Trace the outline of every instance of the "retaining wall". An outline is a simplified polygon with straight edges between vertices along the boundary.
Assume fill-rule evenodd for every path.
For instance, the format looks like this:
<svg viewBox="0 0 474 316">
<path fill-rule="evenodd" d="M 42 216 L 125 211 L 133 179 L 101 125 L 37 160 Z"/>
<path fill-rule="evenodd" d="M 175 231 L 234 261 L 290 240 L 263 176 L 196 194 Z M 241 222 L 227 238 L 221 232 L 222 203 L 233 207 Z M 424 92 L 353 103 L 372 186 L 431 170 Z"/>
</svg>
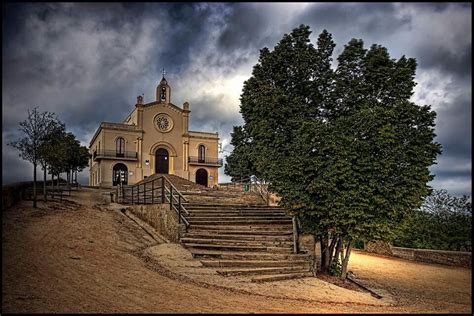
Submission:
<svg viewBox="0 0 474 316">
<path fill-rule="evenodd" d="M 391 246 L 390 244 L 378 241 L 378 242 L 367 243 L 364 250 L 368 252 L 382 254 L 400 258 L 419 262 L 434 263 L 455 266 L 470 268 L 472 267 L 472 252 L 449 251 L 441 250 L 421 249 L 398 247 Z"/>
<path fill-rule="evenodd" d="M 165 237 L 172 242 L 177 243 L 179 242 L 180 235 L 184 232 L 184 224 L 179 225 L 178 220 L 177 212 L 171 211 L 168 204 L 155 204 L 151 205 L 134 205 L 129 207 L 129 210 L 135 215 L 147 223 L 154 228 L 157 232 Z"/>
</svg>

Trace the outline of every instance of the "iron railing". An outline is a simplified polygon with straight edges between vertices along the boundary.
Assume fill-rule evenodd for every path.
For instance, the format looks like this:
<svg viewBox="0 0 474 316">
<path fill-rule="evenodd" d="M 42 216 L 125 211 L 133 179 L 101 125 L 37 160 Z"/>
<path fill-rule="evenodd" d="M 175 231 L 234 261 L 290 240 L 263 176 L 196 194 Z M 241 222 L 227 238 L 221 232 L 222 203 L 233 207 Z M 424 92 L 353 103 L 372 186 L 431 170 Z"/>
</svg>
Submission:
<svg viewBox="0 0 474 316">
<path fill-rule="evenodd" d="M 138 153 L 136 152 L 128 151 L 122 152 L 118 152 L 114 150 L 101 150 L 99 151 L 94 151 L 92 155 L 93 160 L 99 159 L 102 158 L 121 158 L 134 159 L 138 159 Z"/>
<path fill-rule="evenodd" d="M 212 158 L 204 157 L 206 158 L 194 157 L 190 156 L 189 158 L 188 156 L 188 162 L 192 164 L 204 164 L 211 165 L 222 166 L 223 164 L 223 159 L 221 158 Z"/>
<path fill-rule="evenodd" d="M 182 204 L 188 202 L 186 198 L 182 194 L 169 180 L 166 176 L 160 176 L 150 180 L 128 186 L 121 185 L 117 187 L 117 194 L 119 203 L 136 205 L 137 204 L 162 204 L 169 203 L 170 207 L 170 210 L 174 210 L 178 216 L 178 221 L 181 225 L 182 221 L 187 229 L 189 223 L 185 216 L 190 214 Z"/>
</svg>

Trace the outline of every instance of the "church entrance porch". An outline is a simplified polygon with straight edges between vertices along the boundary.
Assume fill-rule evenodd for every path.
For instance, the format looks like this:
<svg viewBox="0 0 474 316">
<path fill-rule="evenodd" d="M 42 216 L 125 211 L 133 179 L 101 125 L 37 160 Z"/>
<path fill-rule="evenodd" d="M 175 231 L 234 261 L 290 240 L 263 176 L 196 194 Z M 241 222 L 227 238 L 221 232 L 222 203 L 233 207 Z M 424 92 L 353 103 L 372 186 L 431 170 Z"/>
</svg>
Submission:
<svg viewBox="0 0 474 316">
<path fill-rule="evenodd" d="M 156 150 L 155 157 L 155 173 L 168 174 L 169 172 L 169 154 L 167 150 L 162 148 L 160 148 Z"/>
<path fill-rule="evenodd" d="M 196 170 L 196 183 L 199 184 L 203 185 L 207 187 L 208 185 L 208 173 L 206 169 L 201 169 L 203 168 Z"/>
<path fill-rule="evenodd" d="M 122 163 L 117 163 L 113 168 L 113 173 L 112 178 L 113 186 L 115 186 L 121 183 L 121 184 L 126 185 L 128 184 L 128 170 L 127 166 Z"/>
</svg>

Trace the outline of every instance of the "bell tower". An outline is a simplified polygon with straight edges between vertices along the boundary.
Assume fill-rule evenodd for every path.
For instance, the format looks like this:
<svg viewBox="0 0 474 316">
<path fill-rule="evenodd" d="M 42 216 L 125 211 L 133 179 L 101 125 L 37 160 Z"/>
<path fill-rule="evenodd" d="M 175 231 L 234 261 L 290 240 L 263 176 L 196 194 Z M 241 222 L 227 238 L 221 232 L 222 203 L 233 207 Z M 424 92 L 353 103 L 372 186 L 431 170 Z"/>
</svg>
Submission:
<svg viewBox="0 0 474 316">
<path fill-rule="evenodd" d="M 156 101 L 158 101 L 161 103 L 170 103 L 171 99 L 170 98 L 171 94 L 171 90 L 164 76 L 165 74 L 164 68 L 162 74 L 163 76 L 159 84 L 156 89 Z"/>
</svg>

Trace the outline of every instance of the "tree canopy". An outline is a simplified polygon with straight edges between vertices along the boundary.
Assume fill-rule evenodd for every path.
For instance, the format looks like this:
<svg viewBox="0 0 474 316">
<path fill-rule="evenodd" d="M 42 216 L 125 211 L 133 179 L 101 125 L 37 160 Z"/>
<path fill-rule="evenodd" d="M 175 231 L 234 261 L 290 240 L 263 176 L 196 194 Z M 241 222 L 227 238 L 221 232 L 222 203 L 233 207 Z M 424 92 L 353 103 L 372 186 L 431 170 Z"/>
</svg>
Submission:
<svg viewBox="0 0 474 316">
<path fill-rule="evenodd" d="M 252 76 L 244 83 L 240 108 L 245 124 L 240 129 L 246 132 L 245 142 L 239 141 L 234 130 L 233 139 L 237 145 L 225 171 L 239 169 L 234 162 L 248 159 L 248 163 L 244 170 L 254 171 L 270 183 L 269 188 L 282 197 L 281 204 L 300 219 L 304 230 L 313 233 L 322 243 L 322 270 L 327 271 L 333 260 L 337 262 L 341 258 L 344 277 L 352 240 L 386 239 L 393 235 L 394 225 L 421 205 L 422 198 L 431 192 L 426 183 L 434 178 L 428 169 L 441 151 L 441 145 L 434 141 L 435 112 L 427 105 L 420 106 L 409 100 L 413 93 L 416 60 L 403 56 L 397 60 L 391 58 L 386 48 L 375 44 L 366 50 L 361 39 L 353 39 L 347 44 L 337 59 L 337 69 L 331 69 L 334 44 L 331 34 L 325 30 L 318 36 L 316 48 L 310 41 L 311 32 L 308 26 L 302 25 L 283 37 L 272 52 L 266 48 L 261 49 L 259 61 L 253 68 Z"/>
<path fill-rule="evenodd" d="M 43 161 L 41 155 L 44 151 L 41 149 L 44 145 L 46 135 L 52 131 L 58 122 L 57 116 L 50 112 L 39 112 L 36 107 L 31 110 L 28 110 L 28 118 L 19 123 L 19 131 L 22 132 L 22 137 L 16 141 L 9 143 L 9 145 L 17 149 L 21 158 L 30 162 L 33 164 L 33 207 L 37 207 L 36 177 L 37 165 Z"/>
<path fill-rule="evenodd" d="M 54 113 L 46 112 L 39 112 L 37 108 L 32 108 L 34 109 L 28 112 L 28 118 L 19 124 L 19 130 L 23 133 L 23 137 L 16 141 L 10 143 L 9 145 L 19 150 L 20 157 L 32 163 L 34 167 L 33 184 L 34 197 L 33 203 L 36 208 L 36 168 L 39 163 L 44 171 L 43 194 L 46 201 L 46 175 L 48 170 L 53 175 L 58 175 L 66 171 L 69 180 L 73 171 L 80 171 L 88 165 L 89 157 L 88 147 L 82 146 L 72 133 L 66 131 L 64 123 L 60 122 Z"/>
</svg>

